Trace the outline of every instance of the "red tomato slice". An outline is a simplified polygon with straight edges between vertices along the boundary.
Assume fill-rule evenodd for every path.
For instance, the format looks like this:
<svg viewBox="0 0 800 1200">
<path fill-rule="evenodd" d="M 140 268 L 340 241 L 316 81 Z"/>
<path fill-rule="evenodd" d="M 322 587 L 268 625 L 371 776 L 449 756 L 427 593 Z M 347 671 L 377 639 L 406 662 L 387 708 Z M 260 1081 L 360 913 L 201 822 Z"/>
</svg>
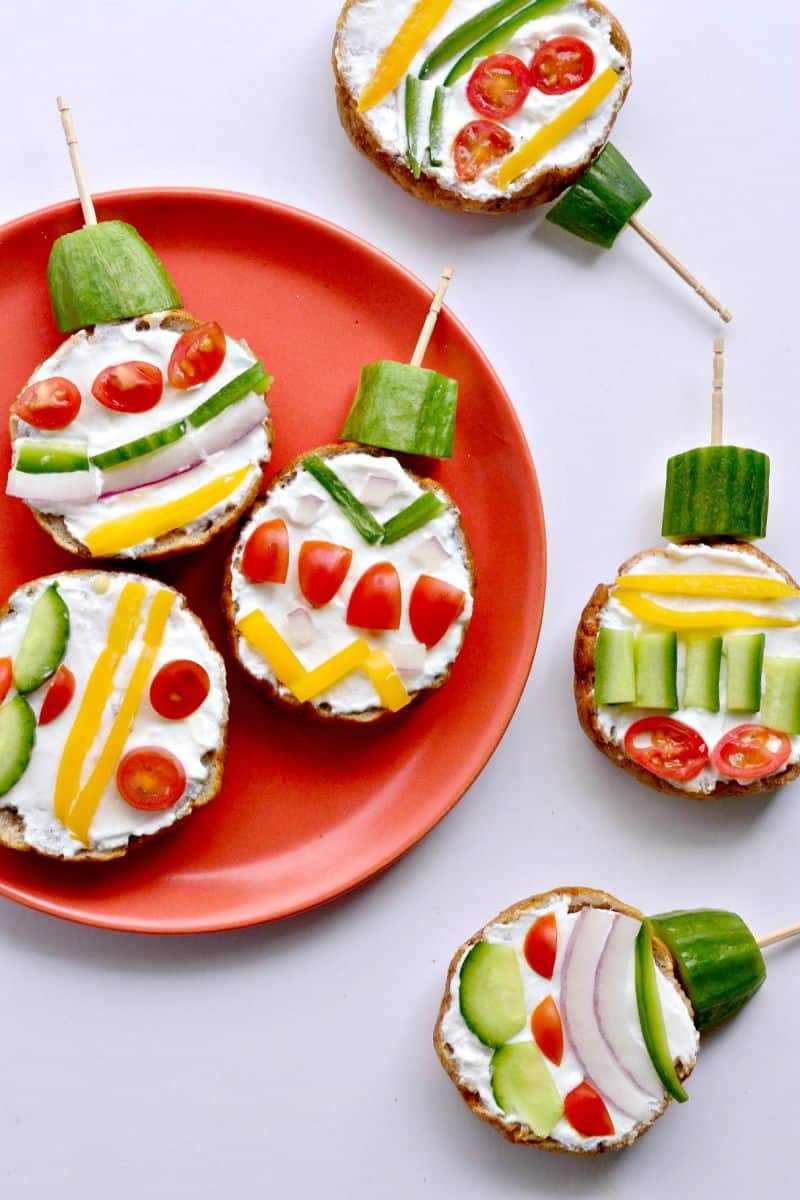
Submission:
<svg viewBox="0 0 800 1200">
<path fill-rule="evenodd" d="M 557 952 L 557 923 L 555 913 L 550 913 L 538 919 L 529 930 L 524 943 L 524 956 L 531 969 L 544 978 L 551 979 L 554 971 Z"/>
<path fill-rule="evenodd" d="M 531 1029 L 535 1042 L 544 1055 L 556 1066 L 560 1066 L 563 1056 L 564 1041 L 562 1023 L 557 1006 L 552 996 L 548 997 L 540 1003 L 534 1011 L 531 1018 Z"/>
<path fill-rule="evenodd" d="M 59 430 L 68 426 L 77 416 L 81 406 L 81 396 L 77 387 L 64 377 L 52 377 L 38 382 L 26 388 L 11 406 L 11 413 L 35 428 L 47 430 Z"/>
<path fill-rule="evenodd" d="M 289 564 L 289 539 L 287 527 L 283 519 L 275 519 L 265 522 L 256 528 L 249 538 L 243 552 L 241 564 L 242 571 L 251 582 L 258 583 L 268 582 L 281 584 L 286 582 Z"/>
<path fill-rule="evenodd" d="M 589 1083 L 583 1082 L 567 1095 L 564 1102 L 565 1117 L 577 1132 L 587 1137 L 612 1136 L 615 1131 L 613 1123 L 603 1099 Z"/>
<path fill-rule="evenodd" d="M 465 592 L 437 578 L 421 574 L 414 587 L 409 601 L 409 618 L 412 630 L 416 638 L 430 649 L 440 641 L 463 610 L 466 600 Z"/>
<path fill-rule="evenodd" d="M 498 120 L 508 119 L 521 109 L 530 91 L 531 83 L 527 65 L 512 54 L 496 54 L 484 60 L 473 73 L 467 86 L 467 97 L 472 107 L 482 116 Z"/>
<path fill-rule="evenodd" d="M 210 690 L 210 680 L 207 672 L 203 666 L 193 660 L 172 660 L 161 667 L 153 679 L 150 689 L 150 701 L 153 708 L 159 715 L 169 720 L 182 720 L 193 714 L 203 704 Z"/>
<path fill-rule="evenodd" d="M 791 743 L 787 734 L 756 724 L 743 724 L 727 732 L 716 745 L 712 754 L 713 765 L 720 774 L 727 778 L 745 782 L 774 774 L 785 764 L 791 754 Z"/>
<path fill-rule="evenodd" d="M 657 777 L 674 781 L 686 781 L 695 778 L 709 761 L 708 748 L 700 735 L 688 726 L 672 718 L 664 716 L 653 716 L 638 721 L 629 728 L 624 739 L 625 750 L 632 760 Z"/>
<path fill-rule="evenodd" d="M 369 567 L 359 579 L 350 597 L 346 619 L 348 625 L 369 630 L 397 630 L 400 625 L 402 603 L 400 578 L 396 569 L 391 563 L 383 562 Z"/>
<path fill-rule="evenodd" d="M 352 550 L 337 544 L 321 541 L 305 541 L 300 549 L 298 561 L 298 577 L 300 589 L 306 600 L 314 607 L 325 606 L 338 592 L 348 572 L 352 558 Z"/>
<path fill-rule="evenodd" d="M 171 356 L 167 373 L 168 382 L 174 388 L 185 390 L 209 380 L 217 373 L 225 358 L 227 348 L 224 332 L 218 322 L 209 322 L 183 333 L 176 344 Z"/>
<path fill-rule="evenodd" d="M 570 36 L 560 36 L 544 42 L 536 52 L 530 67 L 530 77 L 533 87 L 546 94 L 563 94 L 583 86 L 591 80 L 595 69 L 595 56 L 590 46 L 580 39 Z"/>
<path fill-rule="evenodd" d="M 38 722 L 40 726 L 47 725 L 59 717 L 68 707 L 74 695 L 76 688 L 76 680 L 71 670 L 63 664 L 57 669 L 50 683 L 40 713 Z"/>
<path fill-rule="evenodd" d="M 117 771 L 117 787 L 123 799 L 134 808 L 149 811 L 157 811 L 169 808 L 180 799 L 186 789 L 186 774 L 181 762 L 170 752 L 161 748 L 148 746 L 131 750 L 121 759 Z"/>
<path fill-rule="evenodd" d="M 139 413 L 147 411 L 156 406 L 160 400 L 163 392 L 163 378 L 161 370 L 156 366 L 145 362 L 131 361 L 106 368 L 96 378 L 92 386 L 92 394 L 99 403 L 112 410 L 130 413 Z"/>
<path fill-rule="evenodd" d="M 4 657 L 0 659 L 0 705 L 4 701 L 10 689 L 13 678 L 13 666 L 11 658 Z"/>
<path fill-rule="evenodd" d="M 514 142 L 512 134 L 502 126 L 486 119 L 471 122 L 460 130 L 454 142 L 453 155 L 456 172 L 459 179 L 466 181 L 475 180 L 497 161 L 507 156 L 513 148 Z"/>
</svg>

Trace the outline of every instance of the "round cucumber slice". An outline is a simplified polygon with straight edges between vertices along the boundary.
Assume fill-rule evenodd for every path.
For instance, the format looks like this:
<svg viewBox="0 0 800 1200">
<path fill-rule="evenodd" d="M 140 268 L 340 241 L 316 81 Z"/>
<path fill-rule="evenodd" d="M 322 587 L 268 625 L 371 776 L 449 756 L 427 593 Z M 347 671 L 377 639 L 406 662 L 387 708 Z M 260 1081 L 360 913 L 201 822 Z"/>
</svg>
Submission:
<svg viewBox="0 0 800 1200">
<path fill-rule="evenodd" d="M 715 537 L 750 539 L 763 537 L 766 532 L 769 498 L 770 459 L 762 452 L 733 446 L 704 446 L 673 457 L 668 460 L 662 529 L 663 536 L 680 539 Z"/>
<path fill-rule="evenodd" d="M 45 438 L 23 438 L 16 441 L 14 449 L 16 454 L 15 469 L 29 474 L 64 473 L 89 470 L 87 443 Z"/>
<path fill-rule="evenodd" d="M 486 1046 L 499 1047 L 521 1030 L 525 1024 L 526 1014 L 523 983 L 518 958 L 513 948 L 507 945 L 493 944 L 481 941 L 475 944 L 467 955 L 461 968 L 459 996 L 461 1013 L 468 1027 Z"/>
<path fill-rule="evenodd" d="M 6 794 L 20 779 L 29 765 L 35 740 L 36 718 L 28 701 L 22 696 L 18 695 L 0 709 L 0 796 Z"/>
<path fill-rule="evenodd" d="M 547 214 L 548 221 L 589 242 L 607 249 L 612 247 L 621 231 L 651 197 L 651 191 L 616 148 L 609 142 L 595 160 L 572 187 L 568 189 Z"/>
<path fill-rule="evenodd" d="M 63 659 L 70 633 L 70 616 L 68 607 L 59 592 L 58 587 L 55 583 L 48 586 L 34 603 L 20 648 L 14 662 L 14 683 L 19 693 L 23 695 L 33 692 L 53 674 Z"/>
</svg>

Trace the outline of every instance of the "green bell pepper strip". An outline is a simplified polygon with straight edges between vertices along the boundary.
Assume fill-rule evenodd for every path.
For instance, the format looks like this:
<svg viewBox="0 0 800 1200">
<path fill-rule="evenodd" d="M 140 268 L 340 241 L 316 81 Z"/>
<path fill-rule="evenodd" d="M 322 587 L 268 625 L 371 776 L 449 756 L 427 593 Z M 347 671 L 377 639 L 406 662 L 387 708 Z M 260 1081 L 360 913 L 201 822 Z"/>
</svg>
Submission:
<svg viewBox="0 0 800 1200">
<path fill-rule="evenodd" d="M 669 1047 L 659 993 L 652 943 L 652 922 L 646 918 L 642 923 L 635 945 L 635 976 L 637 1004 L 643 1037 L 655 1070 L 668 1093 L 679 1102 L 685 1102 L 688 1097 L 677 1074 Z"/>
<path fill-rule="evenodd" d="M 566 4 L 568 0 L 535 0 L 500 24 L 492 29 L 482 37 L 461 56 L 451 69 L 443 82 L 447 88 L 463 76 L 477 59 L 486 57 L 503 50 L 519 29 L 529 22 L 557 10 Z"/>
<path fill-rule="evenodd" d="M 395 542 L 422 527 L 441 513 L 445 508 L 444 504 L 433 492 L 427 491 L 418 497 L 409 505 L 387 521 L 383 527 L 383 544 L 390 544 Z"/>
<path fill-rule="evenodd" d="M 424 138 L 422 131 L 422 117 L 421 110 L 423 85 L 417 77 L 410 74 L 406 77 L 405 98 L 405 116 L 407 136 L 407 161 L 415 179 L 420 179 L 426 148 L 423 144 Z"/>
<path fill-rule="evenodd" d="M 383 527 L 364 504 L 358 500 L 343 481 L 319 456 L 312 454 L 302 459 L 302 465 L 330 495 L 345 516 L 368 544 L 378 544 L 383 538 Z"/>
<path fill-rule="evenodd" d="M 429 135 L 429 158 L 432 166 L 439 167 L 443 165 L 445 152 L 444 139 L 444 108 L 446 100 L 446 89 L 441 86 L 437 86 L 434 96 L 431 112 Z"/>
<path fill-rule="evenodd" d="M 449 34 L 431 53 L 422 65 L 419 75 L 420 79 L 426 79 L 443 65 L 462 53 L 497 26 L 501 22 L 521 8 L 530 3 L 530 0 L 499 0 L 460 25 Z"/>
</svg>

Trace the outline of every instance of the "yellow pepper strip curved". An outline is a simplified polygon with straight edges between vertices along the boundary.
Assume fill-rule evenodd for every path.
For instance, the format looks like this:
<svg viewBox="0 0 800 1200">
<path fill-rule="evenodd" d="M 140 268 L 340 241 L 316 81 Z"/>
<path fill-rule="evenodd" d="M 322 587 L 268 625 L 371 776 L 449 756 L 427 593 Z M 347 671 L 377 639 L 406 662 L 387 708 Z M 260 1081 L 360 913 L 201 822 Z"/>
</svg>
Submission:
<svg viewBox="0 0 800 1200">
<path fill-rule="evenodd" d="M 399 711 L 410 703 L 411 698 L 395 666 L 387 655 L 382 650 L 373 650 L 363 664 L 362 668 L 375 687 L 383 706 L 393 712 Z"/>
<path fill-rule="evenodd" d="M 104 711 L 112 692 L 115 672 L 120 661 L 127 651 L 139 626 L 142 608 L 146 597 L 146 586 L 138 582 L 129 582 L 122 589 L 110 624 L 105 647 L 94 664 L 81 702 L 63 750 L 56 778 L 54 794 L 54 812 L 57 819 L 65 824 L 72 804 L 80 789 L 81 772 L 86 758 L 99 731 Z"/>
<path fill-rule="evenodd" d="M 66 826 L 82 843 L 88 844 L 90 826 L 105 790 L 116 770 L 135 719 L 141 705 L 154 662 L 161 646 L 170 612 L 176 598 L 175 593 L 161 588 L 153 597 L 143 635 L 143 646 L 135 666 L 119 709 L 99 757 L 89 778 L 70 808 Z"/>
<path fill-rule="evenodd" d="M 310 700 L 332 687 L 364 664 L 370 653 L 370 648 L 365 639 L 359 638 L 316 668 L 304 674 L 291 688 L 296 698 L 303 702 Z"/>
<path fill-rule="evenodd" d="M 359 111 L 364 112 L 374 107 L 395 89 L 408 70 L 416 54 L 450 7 L 452 0 L 418 0 L 379 61 L 371 78 L 365 86 L 358 99 Z"/>
<path fill-rule="evenodd" d="M 621 605 L 641 620 L 653 625 L 679 630 L 736 628 L 755 627 L 759 628 L 786 627 L 798 627 L 800 619 L 791 619 L 753 613 L 742 610 L 720 610 L 702 611 L 678 610 L 666 608 L 635 593 L 615 592 L 615 597 Z"/>
<path fill-rule="evenodd" d="M 551 122 L 543 127 L 503 162 L 493 179 L 497 187 L 503 190 L 581 125 L 607 99 L 619 82 L 619 76 L 613 67 L 609 67 L 593 80 L 580 97 L 564 110 Z"/>
<path fill-rule="evenodd" d="M 237 622 L 237 629 L 241 634 L 267 661 L 279 682 L 291 689 L 296 682 L 306 674 L 305 668 L 279 633 L 262 612 L 254 611 Z"/>
<path fill-rule="evenodd" d="M 668 594 L 692 596 L 721 596 L 740 599 L 776 599 L 800 596 L 800 591 L 783 581 L 752 576 L 715 574 L 688 573 L 684 574 L 629 574 L 618 577 L 614 586 L 619 589 L 656 594 Z"/>
<path fill-rule="evenodd" d="M 237 471 L 210 482 L 190 493 L 173 501 L 108 521 L 98 526 L 83 537 L 83 542 L 95 557 L 112 555 L 155 538 L 198 519 L 225 500 L 237 490 L 253 467 L 247 465 Z"/>
</svg>

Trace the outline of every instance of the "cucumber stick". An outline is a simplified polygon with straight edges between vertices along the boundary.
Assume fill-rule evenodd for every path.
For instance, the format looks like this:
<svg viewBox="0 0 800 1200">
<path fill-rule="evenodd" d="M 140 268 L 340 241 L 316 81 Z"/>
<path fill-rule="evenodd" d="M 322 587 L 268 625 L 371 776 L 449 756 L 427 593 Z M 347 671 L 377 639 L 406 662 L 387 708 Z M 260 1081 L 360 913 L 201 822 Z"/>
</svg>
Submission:
<svg viewBox="0 0 800 1200">
<path fill-rule="evenodd" d="M 609 142 L 597 158 L 565 193 L 547 214 L 548 221 L 589 242 L 607 249 L 612 247 L 621 231 L 651 197 L 651 192 L 626 160 Z"/>
<path fill-rule="evenodd" d="M 500 1047 L 522 1029 L 526 1021 L 526 1009 L 523 982 L 517 954 L 511 946 L 480 941 L 470 949 L 461 967 L 459 989 L 459 1000 L 461 1012 L 468 1027 L 487 1046 Z"/>
<path fill-rule="evenodd" d="M 720 710 L 720 672 L 722 652 L 722 638 L 718 636 L 695 636 L 687 639 L 684 676 L 683 707 L 699 709 L 715 713 Z"/>
<path fill-rule="evenodd" d="M 558 10 L 564 6 L 567 0 L 535 0 L 519 10 L 517 5 L 514 14 L 489 30 L 465 51 L 451 69 L 444 81 L 446 87 L 450 86 L 466 74 L 475 61 L 501 51 L 505 48 L 519 29 L 529 22 Z"/>
<path fill-rule="evenodd" d="M 663 536 L 673 538 L 731 537 L 745 539 L 761 538 L 766 533 L 769 497 L 769 457 L 757 451 L 733 446 L 703 446 L 668 459 L 662 527 Z"/>
<path fill-rule="evenodd" d="M 634 634 L 630 631 L 616 630 L 601 628 L 598 632 L 595 653 L 595 700 L 598 705 L 631 704 L 636 701 L 636 688 Z"/>
<path fill-rule="evenodd" d="M 5 795 L 19 780 L 27 769 L 31 758 L 35 740 L 36 718 L 28 701 L 20 694 L 0 707 L 0 796 Z"/>
<path fill-rule="evenodd" d="M 445 508 L 444 504 L 432 491 L 426 491 L 383 525 L 382 544 L 391 544 L 401 539 L 422 527 L 439 515 Z"/>
<path fill-rule="evenodd" d="M 28 474 L 54 474 L 89 470 L 88 443 L 50 438 L 19 438 L 14 447 L 16 456 L 15 469 Z"/>
<path fill-rule="evenodd" d="M 764 679 L 765 683 L 760 715 L 762 723 L 770 728 L 792 735 L 800 735 L 800 658 L 770 657 L 764 660 Z"/>
<path fill-rule="evenodd" d="M 33 605 L 21 645 L 14 662 L 14 682 L 19 694 L 25 695 L 37 689 L 55 672 L 64 657 L 70 633 L 70 616 L 68 607 L 59 592 L 57 584 L 53 583 L 44 590 Z"/>
<path fill-rule="evenodd" d="M 761 706 L 761 693 L 765 638 L 763 633 L 755 634 L 738 634 L 726 637 L 725 641 L 726 675 L 726 710 L 732 713 L 757 713 Z"/>
<path fill-rule="evenodd" d="M 674 711 L 678 708 L 677 687 L 677 634 L 673 631 L 640 633 L 635 639 L 636 703 L 638 707 Z"/>
</svg>

